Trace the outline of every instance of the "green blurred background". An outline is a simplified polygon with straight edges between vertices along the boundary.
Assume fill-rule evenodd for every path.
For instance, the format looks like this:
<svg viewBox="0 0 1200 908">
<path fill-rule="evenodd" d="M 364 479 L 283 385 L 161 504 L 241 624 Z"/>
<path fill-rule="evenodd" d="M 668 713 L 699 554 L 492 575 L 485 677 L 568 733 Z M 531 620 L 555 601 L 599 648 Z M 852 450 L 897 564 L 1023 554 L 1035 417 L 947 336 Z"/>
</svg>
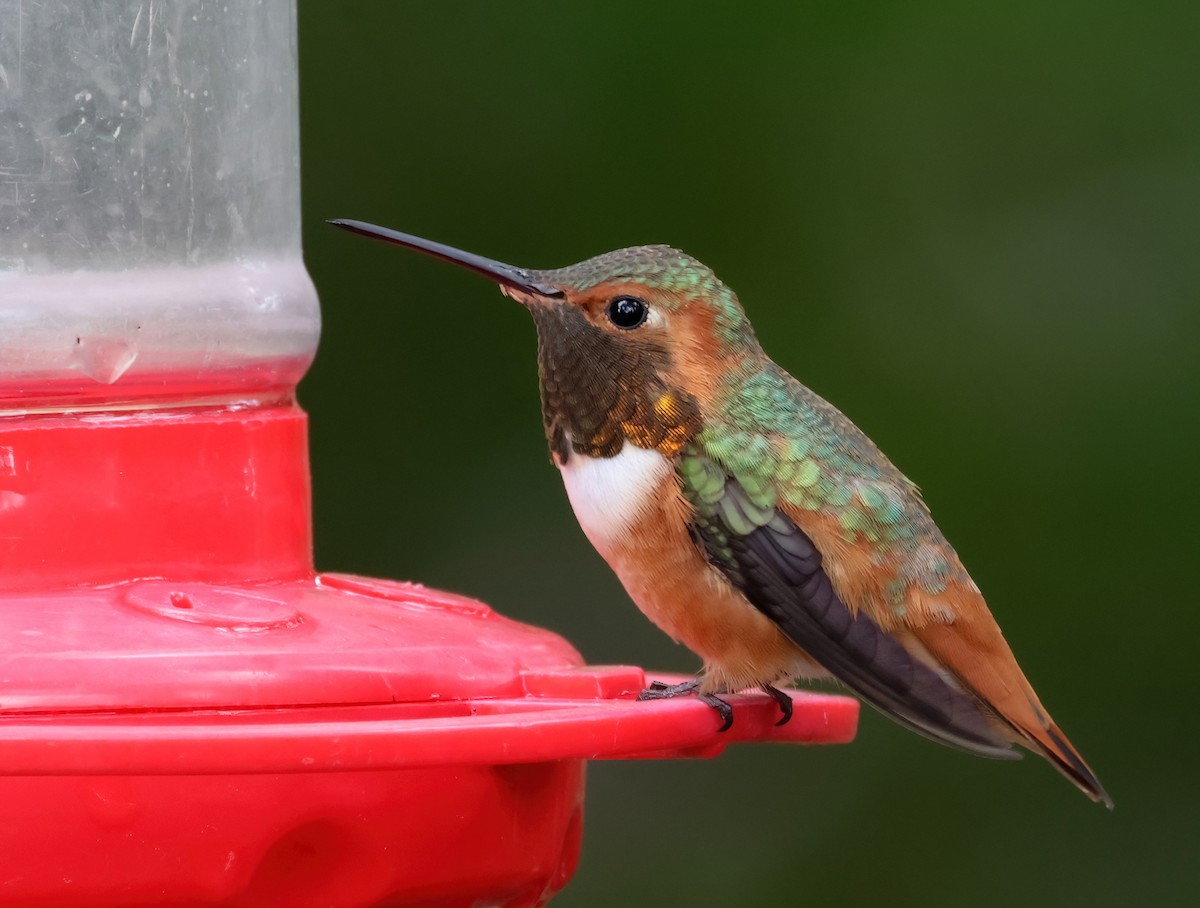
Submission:
<svg viewBox="0 0 1200 908">
<path fill-rule="evenodd" d="M 361 217 L 529 267 L 557 267 L 620 246 L 665 241 L 697 255 L 738 291 L 771 355 L 856 420 L 925 491 L 933 512 L 982 587 L 1032 681 L 1117 800 L 1113 814 L 1091 804 L 1038 759 L 999 765 L 938 748 L 866 710 L 857 742 L 842 748 L 735 748 L 715 762 L 592 764 L 583 865 L 556 905 L 1165 905 L 1196 905 L 1200 876 L 1197 630 L 1197 414 L 1200 403 L 1200 12 L 1195 4 L 1082 2 L 709 4 L 624 2 L 436 3 L 300 2 L 306 260 L 323 298 L 322 349 L 300 396 L 311 414 L 318 564 L 323 568 L 419 580 L 483 598 L 508 615 L 562 632 L 593 663 L 633 663 L 688 673 L 697 663 L 643 619 L 578 530 L 540 434 L 532 323 L 482 279 L 324 227 L 329 216 Z"/>
</svg>

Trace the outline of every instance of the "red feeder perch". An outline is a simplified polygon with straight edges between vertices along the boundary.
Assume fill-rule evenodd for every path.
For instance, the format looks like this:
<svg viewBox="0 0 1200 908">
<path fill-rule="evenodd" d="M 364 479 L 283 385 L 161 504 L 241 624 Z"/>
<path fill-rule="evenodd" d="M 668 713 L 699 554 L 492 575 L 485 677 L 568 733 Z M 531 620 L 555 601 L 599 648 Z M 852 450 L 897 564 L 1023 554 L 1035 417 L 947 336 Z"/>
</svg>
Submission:
<svg viewBox="0 0 1200 908">
<path fill-rule="evenodd" d="M 415 585 L 312 571 L 306 421 L 292 394 L 315 350 L 319 310 L 299 254 L 293 14 L 288 5 L 180 3 L 148 14 L 145 4 L 115 0 L 50 8 L 0 0 L 0 58 L 8 83 L 0 119 L 0 150 L 12 149 L 0 198 L 0 805 L 0 902 L 15 906 L 447 906 L 540 904 L 567 882 L 579 858 L 585 759 L 710 756 L 735 741 L 846 742 L 854 735 L 858 704 L 844 697 L 796 693 L 794 720 L 777 729 L 777 707 L 765 694 L 736 697 L 737 721 L 725 735 L 708 707 L 694 700 L 635 703 L 647 679 L 637 667 L 588 667 L 559 636 L 500 617 L 482 603 Z M 14 39 L 22 42 L 20 68 L 10 58 Z"/>
</svg>

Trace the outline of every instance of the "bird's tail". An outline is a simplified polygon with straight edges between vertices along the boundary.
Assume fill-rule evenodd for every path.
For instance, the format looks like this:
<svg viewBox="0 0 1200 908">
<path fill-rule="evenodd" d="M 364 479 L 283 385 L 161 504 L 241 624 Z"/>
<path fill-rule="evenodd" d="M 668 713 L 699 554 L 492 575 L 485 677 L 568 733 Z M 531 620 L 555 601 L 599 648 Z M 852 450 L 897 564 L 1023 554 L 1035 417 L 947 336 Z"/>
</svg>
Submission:
<svg viewBox="0 0 1200 908">
<path fill-rule="evenodd" d="M 978 603 L 972 608 L 958 608 L 958 620 L 946 625 L 930 624 L 917 630 L 920 640 L 946 669 L 977 697 L 994 718 L 1004 725 L 1014 741 L 1043 756 L 1063 775 L 1093 800 L 1112 809 L 1113 802 L 1097 778 L 1046 711 L 1018 665 L 999 628 L 984 607 L 977 591 L 972 590 L 962 598 Z"/>
<path fill-rule="evenodd" d="M 1043 756 L 1063 775 L 1093 800 L 1111 809 L 1115 805 L 1094 773 L 1052 719 L 1040 708 L 1040 704 L 1031 703 L 1034 712 L 1042 721 L 1031 727 L 1011 723 L 1024 745 Z"/>
</svg>

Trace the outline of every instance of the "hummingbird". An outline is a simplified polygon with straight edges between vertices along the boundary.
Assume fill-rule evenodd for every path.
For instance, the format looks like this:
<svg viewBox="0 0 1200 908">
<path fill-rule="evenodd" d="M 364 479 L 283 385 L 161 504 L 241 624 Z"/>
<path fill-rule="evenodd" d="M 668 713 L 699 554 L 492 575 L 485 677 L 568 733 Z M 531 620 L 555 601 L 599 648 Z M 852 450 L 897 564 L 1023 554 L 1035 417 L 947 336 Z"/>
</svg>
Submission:
<svg viewBox="0 0 1200 908">
<path fill-rule="evenodd" d="M 777 685 L 830 676 L 891 719 L 937 742 L 986 758 L 1017 759 L 1015 744 L 1041 756 L 1094 801 L 1113 806 L 1101 783 L 1047 712 L 1027 680 L 978 588 L 932 518 L 918 490 L 848 417 L 791 376 L 765 353 L 735 293 L 706 266 L 675 248 L 659 245 L 624 248 L 552 271 L 519 268 L 412 235 L 357 221 L 331 220 L 340 228 L 415 250 L 482 274 L 530 313 L 536 326 L 542 416 L 552 461 L 561 474 L 571 506 L 586 537 L 618 577 L 635 604 L 656 626 L 704 660 L 700 676 L 683 684 L 650 686 L 640 699 L 697 695 L 717 711 L 725 730 L 734 713 L 722 696 L 757 687 L 774 696 L 786 722 L 792 701 Z"/>
</svg>

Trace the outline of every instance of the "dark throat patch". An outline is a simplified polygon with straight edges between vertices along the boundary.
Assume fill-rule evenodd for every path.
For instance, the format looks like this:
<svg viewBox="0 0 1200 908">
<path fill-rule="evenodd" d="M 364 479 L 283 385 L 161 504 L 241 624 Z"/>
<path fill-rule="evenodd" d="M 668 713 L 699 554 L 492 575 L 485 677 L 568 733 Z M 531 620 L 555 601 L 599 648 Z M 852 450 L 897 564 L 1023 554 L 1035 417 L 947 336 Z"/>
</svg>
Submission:
<svg viewBox="0 0 1200 908">
<path fill-rule="evenodd" d="M 566 463 L 572 450 L 590 457 L 608 458 L 618 454 L 627 439 L 639 447 L 657 450 L 669 457 L 676 456 L 701 429 L 700 409 L 694 397 L 681 389 L 668 387 L 663 380 L 669 364 L 669 354 L 660 346 L 623 338 L 593 326 L 579 309 L 569 303 L 529 306 L 538 329 L 538 358 L 543 418 L 550 449 L 560 463 Z"/>
</svg>

